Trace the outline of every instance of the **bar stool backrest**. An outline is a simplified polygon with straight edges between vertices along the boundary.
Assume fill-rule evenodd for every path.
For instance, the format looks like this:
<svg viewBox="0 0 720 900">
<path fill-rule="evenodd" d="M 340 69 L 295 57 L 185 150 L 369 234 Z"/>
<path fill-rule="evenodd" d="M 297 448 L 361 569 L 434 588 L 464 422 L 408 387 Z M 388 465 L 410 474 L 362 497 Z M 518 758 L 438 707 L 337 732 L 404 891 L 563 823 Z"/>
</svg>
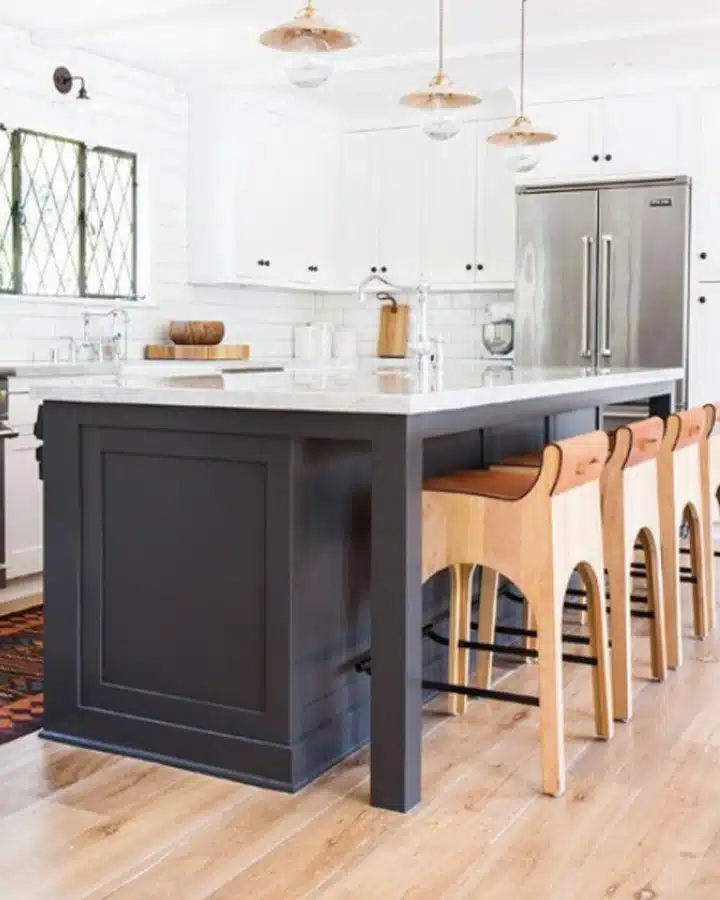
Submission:
<svg viewBox="0 0 720 900">
<path fill-rule="evenodd" d="M 668 444 L 670 449 L 674 452 L 699 443 L 707 436 L 707 421 L 708 415 L 705 407 L 700 407 L 671 415 L 667 421 L 664 441 Z"/>
<path fill-rule="evenodd" d="M 658 417 L 653 417 L 648 419 L 625 426 L 620 427 L 615 434 L 613 450 L 613 458 L 619 460 L 622 470 L 641 464 L 657 457 L 661 448 L 665 426 L 663 420 Z"/>
<path fill-rule="evenodd" d="M 708 437 L 712 434 L 715 428 L 720 422 L 720 403 L 716 403 L 706 404 L 704 408 L 706 410 L 708 417 Z"/>
<path fill-rule="evenodd" d="M 556 467 L 556 476 L 550 495 L 555 496 L 599 479 L 608 456 L 609 446 L 609 438 L 605 432 L 598 431 L 548 445 L 543 453 L 543 471 L 552 466 Z"/>
</svg>

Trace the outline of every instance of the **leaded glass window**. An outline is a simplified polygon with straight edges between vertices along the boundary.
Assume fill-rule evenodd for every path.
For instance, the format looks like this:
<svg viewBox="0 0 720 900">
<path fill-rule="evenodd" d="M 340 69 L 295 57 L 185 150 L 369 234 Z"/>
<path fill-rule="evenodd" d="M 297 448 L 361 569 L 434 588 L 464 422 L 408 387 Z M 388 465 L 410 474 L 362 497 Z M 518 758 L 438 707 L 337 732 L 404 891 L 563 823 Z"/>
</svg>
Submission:
<svg viewBox="0 0 720 900">
<path fill-rule="evenodd" d="M 102 147 L 89 149 L 82 143 L 26 130 L 9 132 L 0 125 L 0 291 L 45 296 L 80 296 L 135 299 L 137 292 L 137 162 L 134 154 Z"/>
</svg>

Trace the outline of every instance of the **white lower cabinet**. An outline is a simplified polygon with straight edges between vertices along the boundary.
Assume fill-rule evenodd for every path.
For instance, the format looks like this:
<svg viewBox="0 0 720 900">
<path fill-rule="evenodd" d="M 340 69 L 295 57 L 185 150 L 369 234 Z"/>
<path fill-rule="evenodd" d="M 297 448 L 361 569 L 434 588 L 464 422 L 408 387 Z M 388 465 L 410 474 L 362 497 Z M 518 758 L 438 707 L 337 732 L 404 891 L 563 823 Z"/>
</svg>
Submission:
<svg viewBox="0 0 720 900">
<path fill-rule="evenodd" d="M 41 572 L 43 567 L 43 494 L 35 451 L 39 445 L 30 428 L 22 428 L 19 438 L 4 441 L 5 467 L 5 522 L 7 578 L 13 579 Z"/>
<path fill-rule="evenodd" d="M 720 374 L 718 337 L 720 333 L 720 284 L 701 284 L 690 294 L 689 340 L 688 406 L 692 407 L 720 400 Z"/>
</svg>

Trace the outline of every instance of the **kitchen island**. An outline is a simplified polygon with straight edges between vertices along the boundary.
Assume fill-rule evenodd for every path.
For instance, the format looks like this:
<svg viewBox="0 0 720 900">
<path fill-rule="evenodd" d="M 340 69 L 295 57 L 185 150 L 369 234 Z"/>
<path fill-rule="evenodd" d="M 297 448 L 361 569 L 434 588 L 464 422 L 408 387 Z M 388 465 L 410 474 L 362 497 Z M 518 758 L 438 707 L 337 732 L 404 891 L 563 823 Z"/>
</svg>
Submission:
<svg viewBox="0 0 720 900">
<path fill-rule="evenodd" d="M 469 363 L 430 368 L 135 377 L 126 375 L 49 381 L 35 387 L 43 403 L 38 425 L 45 492 L 45 737 L 287 790 L 297 790 L 372 737 L 371 800 L 377 806 L 405 812 L 420 801 L 422 678 L 444 664 L 442 658 L 423 648 L 422 624 L 446 602 L 444 575 L 421 587 L 421 496 L 423 476 L 486 465 L 509 453 L 538 449 L 543 443 L 596 428 L 604 404 L 649 400 L 652 413 L 669 415 L 681 370 L 516 369 Z M 356 661 L 372 649 L 372 678 L 356 671 Z"/>
</svg>

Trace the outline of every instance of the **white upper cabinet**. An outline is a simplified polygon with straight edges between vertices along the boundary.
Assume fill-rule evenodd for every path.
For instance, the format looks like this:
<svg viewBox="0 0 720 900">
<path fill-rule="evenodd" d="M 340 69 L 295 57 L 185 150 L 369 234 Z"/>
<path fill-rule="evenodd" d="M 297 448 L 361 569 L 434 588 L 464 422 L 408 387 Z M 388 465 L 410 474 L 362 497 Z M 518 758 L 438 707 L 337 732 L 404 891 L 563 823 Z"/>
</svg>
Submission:
<svg viewBox="0 0 720 900">
<path fill-rule="evenodd" d="M 380 258 L 381 132 L 356 132 L 346 134 L 342 140 L 341 195 L 341 277 L 351 284 L 357 284 L 373 270 L 380 272 Z"/>
<path fill-rule="evenodd" d="M 690 292 L 689 347 L 688 406 L 693 407 L 716 401 L 720 395 L 720 367 L 718 363 L 718 335 L 720 335 L 720 284 L 705 284 Z"/>
<path fill-rule="evenodd" d="M 687 162 L 683 157 L 683 99 L 673 94 L 656 94 L 620 97 L 601 102 L 602 130 L 602 167 L 604 174 L 628 176 L 637 175 L 676 175 L 686 171 Z"/>
<path fill-rule="evenodd" d="M 478 154 L 476 252 L 475 282 L 501 283 L 515 282 L 516 209 L 515 175 L 507 164 L 502 149 L 487 143 L 487 136 L 507 126 L 503 119 L 478 123 Z"/>
<path fill-rule="evenodd" d="M 422 174 L 423 133 L 417 128 L 387 130 L 380 133 L 380 169 L 379 254 L 380 272 L 397 284 L 416 285 L 422 278 L 421 263 Z"/>
<path fill-rule="evenodd" d="M 423 170 L 422 263 L 423 277 L 433 284 L 472 284 L 475 280 L 476 268 L 478 264 L 476 232 L 477 205 L 478 147 L 477 130 L 473 124 L 467 124 L 458 135 L 446 142 L 436 142 L 425 138 Z"/>
<path fill-rule="evenodd" d="M 720 91 L 711 90 L 705 93 L 701 100 L 701 120 L 702 138 L 700 142 L 701 151 L 693 190 L 693 270 L 699 282 L 720 282 Z"/>
<path fill-rule="evenodd" d="M 658 175 L 676 175 L 687 171 L 689 165 L 686 149 L 689 143 L 686 124 L 684 98 L 674 94 L 650 94 L 601 99 L 547 103 L 529 107 L 528 114 L 535 125 L 558 135 L 558 141 L 540 148 L 541 160 L 537 168 L 529 175 L 521 177 L 520 182 L 557 181 L 600 177 L 604 178 Z"/>
<path fill-rule="evenodd" d="M 329 281 L 330 268 L 339 164 L 339 136 L 308 122 L 256 106 L 231 101 L 223 94 L 190 100 L 190 124 L 188 206 L 190 280 L 197 283 L 240 283 L 313 285 Z M 251 120 L 251 129 L 241 124 Z"/>
<path fill-rule="evenodd" d="M 534 105 L 528 108 L 527 114 L 535 126 L 558 135 L 557 142 L 539 147 L 540 163 L 532 172 L 518 178 L 519 183 L 549 180 L 557 181 L 590 177 L 598 175 L 602 149 L 600 110 L 597 101 L 567 101 Z"/>
</svg>

